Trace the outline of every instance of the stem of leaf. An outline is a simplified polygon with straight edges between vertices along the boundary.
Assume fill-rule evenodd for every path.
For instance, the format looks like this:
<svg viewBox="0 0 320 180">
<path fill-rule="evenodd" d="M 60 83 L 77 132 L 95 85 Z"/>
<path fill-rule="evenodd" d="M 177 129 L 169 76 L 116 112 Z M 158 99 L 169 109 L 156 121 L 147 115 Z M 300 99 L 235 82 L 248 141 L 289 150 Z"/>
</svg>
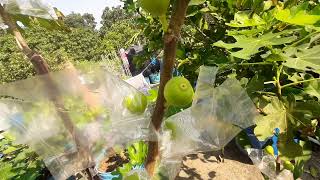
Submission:
<svg viewBox="0 0 320 180">
<path fill-rule="evenodd" d="M 271 96 L 277 95 L 275 93 L 271 92 L 257 91 L 256 92 L 256 93 L 260 94 L 273 95 Z"/>
<path fill-rule="evenodd" d="M 265 84 L 263 85 L 270 84 L 275 84 L 277 82 L 275 81 L 268 81 L 263 83 Z"/>
<path fill-rule="evenodd" d="M 272 63 L 266 62 L 258 62 L 254 63 L 245 63 L 237 64 L 238 65 L 242 65 L 244 66 L 249 65 L 247 66 L 254 65 L 272 65 Z"/>
<path fill-rule="evenodd" d="M 282 86 L 281 89 L 282 87 L 282 89 L 287 87 L 296 85 L 306 82 L 310 82 L 316 80 L 320 80 L 320 78 L 313 78 L 315 79 L 310 79 L 296 82 L 287 84 Z"/>
<path fill-rule="evenodd" d="M 309 38 L 313 36 L 313 35 L 318 33 L 319 32 L 314 32 L 309 34 L 303 38 L 288 46 L 283 49 L 284 50 L 289 49 L 287 48 L 293 47 L 299 44 Z"/>
<path fill-rule="evenodd" d="M 274 78 L 277 90 L 277 95 L 280 100 L 282 99 L 281 93 L 282 94 L 280 81 L 280 77 L 282 70 L 283 66 L 282 64 L 279 66 L 278 67 L 276 63 L 275 68 L 276 66 L 276 76 Z"/>
</svg>

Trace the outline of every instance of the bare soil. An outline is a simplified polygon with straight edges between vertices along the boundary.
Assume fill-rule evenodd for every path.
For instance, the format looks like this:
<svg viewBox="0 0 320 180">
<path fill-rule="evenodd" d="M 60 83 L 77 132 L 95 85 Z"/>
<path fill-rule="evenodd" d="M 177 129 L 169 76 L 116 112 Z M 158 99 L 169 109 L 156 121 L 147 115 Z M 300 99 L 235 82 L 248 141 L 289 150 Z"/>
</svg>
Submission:
<svg viewBox="0 0 320 180">
<path fill-rule="evenodd" d="M 224 162 L 220 162 L 218 157 L 222 152 L 207 152 L 189 155 L 184 158 L 183 164 L 180 172 L 176 180 L 208 180 L 212 179 L 219 180 L 264 180 L 264 179 L 258 168 L 254 166 L 248 156 L 244 155 L 236 146 L 234 142 L 232 142 L 227 145 L 225 149 L 225 153 Z"/>
<path fill-rule="evenodd" d="M 218 180 L 264 180 L 264 178 L 257 167 L 253 165 L 253 164 L 249 157 L 241 152 L 237 147 L 233 141 L 227 145 L 225 149 L 225 153 L 224 162 L 220 162 L 218 157 L 221 155 L 221 152 L 206 152 L 189 155 L 185 157 L 182 165 L 181 170 L 176 179 L 177 180 L 209 180 L 213 179 Z M 298 179 L 305 180 L 320 180 L 320 151 L 317 150 L 313 152 L 311 159 L 305 164 L 305 171 L 301 178 Z M 318 177 L 313 177 L 310 173 L 310 167 L 316 168 L 318 171 Z"/>
</svg>

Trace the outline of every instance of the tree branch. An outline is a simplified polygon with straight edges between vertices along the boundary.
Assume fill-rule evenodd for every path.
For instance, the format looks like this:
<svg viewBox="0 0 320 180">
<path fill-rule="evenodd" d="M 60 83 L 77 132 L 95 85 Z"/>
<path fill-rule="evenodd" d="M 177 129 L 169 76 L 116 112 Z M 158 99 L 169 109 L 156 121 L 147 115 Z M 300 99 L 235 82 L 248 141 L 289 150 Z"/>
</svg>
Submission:
<svg viewBox="0 0 320 180">
<path fill-rule="evenodd" d="M 83 157 L 85 165 L 86 166 L 93 161 L 88 153 L 89 151 L 87 143 L 86 138 L 78 132 L 78 130 L 72 121 L 68 113 L 65 109 L 63 101 L 60 96 L 60 92 L 54 81 L 50 75 L 46 75 L 48 76 L 43 76 L 46 86 L 49 97 L 54 104 L 58 115 L 63 121 L 65 127 L 69 132 L 73 138 L 77 147 L 79 156 Z M 29 59 L 33 65 L 37 73 L 41 75 L 49 73 L 49 69 L 47 64 L 41 55 L 34 51 L 30 48 L 20 32 L 17 27 L 16 23 L 11 17 L 5 10 L 4 6 L 0 5 L 0 16 L 4 22 L 9 28 L 16 40 L 18 45 L 21 50 Z"/>
<path fill-rule="evenodd" d="M 176 0 L 176 3 L 174 7 L 172 16 L 171 17 L 168 31 L 164 34 L 164 53 L 163 68 L 161 72 L 160 83 L 156 105 L 155 109 L 152 115 L 152 122 L 154 127 L 156 131 L 159 131 L 164 115 L 165 105 L 164 107 L 165 102 L 164 95 L 164 88 L 166 84 L 171 78 L 175 60 L 176 56 L 176 47 L 180 37 L 180 32 L 186 15 L 187 7 L 188 9 L 189 0 Z M 154 169 L 159 155 L 159 146 L 158 141 L 149 142 L 148 154 L 146 164 L 146 168 L 150 176 L 153 176 Z"/>
<path fill-rule="evenodd" d="M 4 22 L 9 28 L 11 32 L 14 36 L 16 40 L 19 47 L 24 54 L 29 58 L 35 69 L 38 75 L 39 74 L 46 74 L 50 71 L 49 70 L 48 66 L 45 60 L 37 53 L 31 49 L 30 48 L 27 43 L 18 29 L 16 24 L 15 22 L 7 12 L 5 11 L 4 6 L 3 7 L 0 3 L 0 18 L 1 16 Z"/>
</svg>

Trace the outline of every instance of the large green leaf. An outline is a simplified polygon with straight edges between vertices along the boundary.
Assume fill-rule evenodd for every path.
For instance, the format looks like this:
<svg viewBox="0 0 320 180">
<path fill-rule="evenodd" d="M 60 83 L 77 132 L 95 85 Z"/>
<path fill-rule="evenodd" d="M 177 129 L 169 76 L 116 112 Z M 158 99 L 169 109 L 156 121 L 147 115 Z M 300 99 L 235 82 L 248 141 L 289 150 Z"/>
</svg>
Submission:
<svg viewBox="0 0 320 180">
<path fill-rule="evenodd" d="M 266 34 L 262 35 L 258 37 L 251 37 L 243 35 L 236 35 L 232 36 L 236 39 L 236 43 L 224 43 L 223 41 L 219 41 L 213 44 L 215 46 L 225 48 L 229 50 L 231 50 L 235 48 L 241 48 L 241 50 L 235 51 L 230 51 L 231 55 L 238 58 L 245 59 L 249 60 L 251 56 L 257 53 L 259 53 L 259 49 L 263 47 L 277 45 L 282 45 L 284 44 L 293 42 L 297 38 L 295 36 L 291 35 L 287 37 L 281 37 L 281 36 L 290 34 L 294 31 L 287 30 L 282 32 L 274 33 L 270 32 Z"/>
<path fill-rule="evenodd" d="M 246 11 L 240 12 L 242 11 L 238 12 L 234 15 L 234 20 L 233 20 L 229 23 L 225 23 L 229 26 L 234 27 L 248 27 L 261 25 L 266 24 L 266 22 L 256 14 L 253 14 L 251 18 L 250 16 L 250 12 Z"/>
<path fill-rule="evenodd" d="M 312 96 L 314 96 L 318 98 L 319 101 L 320 99 L 320 80 L 315 80 L 304 84 L 304 92 Z"/>
<path fill-rule="evenodd" d="M 302 5 L 302 7 L 294 7 L 290 9 L 277 9 L 274 14 L 274 17 L 279 20 L 288 23 L 298 25 L 304 25 L 302 26 L 308 25 L 312 25 L 319 21 L 320 19 L 320 15 L 309 14 L 307 10 L 306 11 L 306 6 Z"/>
<path fill-rule="evenodd" d="M 287 130 L 287 112 L 282 102 L 277 98 L 273 98 L 270 104 L 269 104 L 263 109 L 264 111 L 267 115 L 265 116 L 261 116 L 257 119 L 256 124 L 257 125 L 254 131 L 256 135 L 259 140 L 264 140 L 273 135 L 273 132 L 275 128 L 280 128 L 281 132 L 283 132 Z"/>
<path fill-rule="evenodd" d="M 260 94 L 255 92 L 259 91 L 263 91 L 264 87 L 264 80 L 265 78 L 263 76 L 256 74 L 249 82 L 246 87 L 246 90 L 248 94 L 251 99 L 256 105 L 256 106 L 260 108 L 263 107 L 268 104 L 267 100 Z"/>
<path fill-rule="evenodd" d="M 288 139 L 284 134 L 281 134 L 279 140 L 280 142 L 278 146 L 279 152 L 279 153 L 281 160 L 285 161 L 298 160 L 298 159 L 302 160 L 306 160 L 310 159 L 312 153 L 311 149 L 308 145 L 308 143 L 302 141 L 298 144 L 294 142 L 292 137 Z"/>
<path fill-rule="evenodd" d="M 15 172 L 12 171 L 12 165 L 11 165 L 8 163 L 0 163 L 0 179 L 10 179 L 14 177 L 15 176 Z"/>
<path fill-rule="evenodd" d="M 316 101 L 304 101 L 302 102 L 296 102 L 295 106 L 295 110 L 292 114 L 296 117 L 301 117 L 306 115 L 308 114 L 312 117 L 309 119 L 318 118 L 320 117 L 320 102 Z"/>
<path fill-rule="evenodd" d="M 298 158 L 302 159 L 306 159 L 310 158 L 311 152 L 308 146 L 305 146 L 305 143 L 297 144 L 292 140 L 294 136 L 292 131 L 294 127 L 297 124 L 298 118 L 304 118 L 303 116 L 293 117 L 294 111 L 298 112 L 302 112 L 298 110 L 295 105 L 294 100 L 287 99 L 287 101 L 292 101 L 285 104 L 277 98 L 273 98 L 270 104 L 266 106 L 263 110 L 267 113 L 267 115 L 259 118 L 256 122 L 257 126 L 254 130 L 256 135 L 259 140 L 264 140 L 273 135 L 273 130 L 276 128 L 280 128 L 280 134 L 278 147 L 280 156 L 282 160 L 292 160 Z"/>
<path fill-rule="evenodd" d="M 284 65 L 290 68 L 294 68 L 299 70 L 303 70 L 310 69 L 310 68 L 314 70 L 320 70 L 320 55 L 319 57 L 320 51 L 320 45 L 318 45 L 311 48 L 304 49 L 292 48 L 294 49 L 289 49 L 285 52 L 284 57 L 285 61 Z"/>
</svg>

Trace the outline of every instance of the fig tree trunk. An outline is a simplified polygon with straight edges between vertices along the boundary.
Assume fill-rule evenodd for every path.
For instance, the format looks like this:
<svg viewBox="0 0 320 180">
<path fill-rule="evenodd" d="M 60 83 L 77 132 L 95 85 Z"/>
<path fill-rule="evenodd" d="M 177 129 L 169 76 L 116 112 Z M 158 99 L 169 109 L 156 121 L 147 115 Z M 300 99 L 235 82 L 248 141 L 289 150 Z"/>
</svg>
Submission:
<svg viewBox="0 0 320 180">
<path fill-rule="evenodd" d="M 152 122 L 155 129 L 157 132 L 160 129 L 164 115 L 165 108 L 164 103 L 165 105 L 164 92 L 164 88 L 167 82 L 171 79 L 175 61 L 177 44 L 180 38 L 180 34 L 182 26 L 184 23 L 185 18 L 187 9 L 188 8 L 189 0 L 176 0 L 175 4 L 173 8 L 172 15 L 170 21 L 168 30 L 164 36 L 164 51 L 163 68 L 161 72 L 160 79 L 160 83 L 156 105 L 155 109 L 152 115 Z M 158 141 L 150 141 L 149 144 L 147 159 L 146 164 L 146 168 L 150 176 L 153 176 L 154 170 L 156 163 L 159 158 L 159 145 Z"/>
</svg>

